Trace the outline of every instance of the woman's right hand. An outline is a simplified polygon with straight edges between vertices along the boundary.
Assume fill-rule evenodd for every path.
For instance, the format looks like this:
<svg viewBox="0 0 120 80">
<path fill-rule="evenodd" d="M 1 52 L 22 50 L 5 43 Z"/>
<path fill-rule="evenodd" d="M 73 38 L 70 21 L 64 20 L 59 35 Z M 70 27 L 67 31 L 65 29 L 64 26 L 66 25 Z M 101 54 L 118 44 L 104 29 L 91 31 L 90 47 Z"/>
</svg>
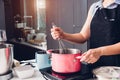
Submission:
<svg viewBox="0 0 120 80">
<path fill-rule="evenodd" d="M 54 27 L 52 28 L 51 29 L 51 34 L 53 38 L 53 39 L 57 40 L 58 39 L 63 39 L 64 35 L 64 31 L 59 27 Z"/>
</svg>

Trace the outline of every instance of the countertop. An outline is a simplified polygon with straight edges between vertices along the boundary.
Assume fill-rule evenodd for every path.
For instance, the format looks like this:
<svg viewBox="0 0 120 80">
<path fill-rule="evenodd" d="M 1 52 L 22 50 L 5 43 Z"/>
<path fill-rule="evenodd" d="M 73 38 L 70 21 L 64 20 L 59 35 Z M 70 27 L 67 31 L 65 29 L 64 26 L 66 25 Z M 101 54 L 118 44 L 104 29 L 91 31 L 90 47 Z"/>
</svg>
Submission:
<svg viewBox="0 0 120 80">
<path fill-rule="evenodd" d="M 33 76 L 31 78 L 23 79 L 18 78 L 18 77 L 15 73 L 14 76 L 12 79 L 9 80 L 45 80 L 41 73 L 42 72 L 40 72 L 37 70 L 35 70 L 35 72 Z"/>
<path fill-rule="evenodd" d="M 13 71 L 13 78 L 9 80 L 45 80 L 41 73 L 37 67 L 35 61 L 35 59 L 30 59 L 32 60 L 20 61 L 23 63 L 18 66 L 23 66 L 29 63 L 34 66 L 34 68 L 33 66 L 35 73 L 34 71 L 34 75 L 30 78 L 24 79 L 20 79 L 17 75 L 14 70 L 14 67 L 13 69 L 12 73 Z"/>
<path fill-rule="evenodd" d="M 35 61 L 35 59 L 30 60 L 22 61 L 21 67 L 23 64 L 23 66 L 27 64 L 28 62 L 32 64 L 34 67 L 35 72 L 33 76 L 31 78 L 23 79 L 18 78 L 18 77 L 14 72 L 14 68 L 13 71 L 13 78 L 9 80 L 46 80 L 43 76 L 42 74 L 37 67 Z M 96 79 L 86 79 L 89 80 L 98 80 Z M 49 80 L 51 80 L 50 78 Z"/>
<path fill-rule="evenodd" d="M 38 45 L 32 44 L 28 42 L 22 41 L 17 41 L 16 39 L 12 39 L 8 42 L 14 43 L 21 44 L 35 48 L 43 50 L 47 50 L 47 42 L 45 46 L 45 41 L 43 46 L 42 43 Z"/>
<path fill-rule="evenodd" d="M 35 57 L 35 53 L 38 51 L 46 50 L 45 51 L 47 50 L 47 44 L 45 43 L 42 44 L 44 45 L 43 47 L 41 42 L 41 45 L 36 45 L 23 41 L 19 41 L 15 39 L 12 39 L 8 41 L 8 43 L 13 44 L 13 49 L 14 47 L 13 51 L 14 49 L 14 58 L 20 61 L 23 60 L 27 60 L 36 58 Z M 27 57 L 26 58 L 26 56 L 27 56 Z"/>
<path fill-rule="evenodd" d="M 34 75 L 30 78 L 24 79 L 20 79 L 15 72 L 14 68 L 16 67 L 14 67 L 12 71 L 13 73 L 13 78 L 9 80 L 45 80 L 41 73 L 37 67 L 36 64 L 35 59 L 31 59 L 31 60 L 20 61 L 21 63 L 20 65 L 19 61 L 16 61 L 15 65 L 16 63 L 16 66 L 24 66 L 28 64 L 29 62 L 30 64 L 29 65 L 35 66 L 33 67 L 35 72 L 34 71 Z"/>
<path fill-rule="evenodd" d="M 46 80 L 42 75 L 40 71 L 36 70 L 35 69 L 35 73 L 31 78 L 23 79 L 18 78 L 16 74 L 13 75 L 15 76 L 11 79 L 9 80 Z M 98 80 L 96 79 L 86 79 L 89 80 Z"/>
<path fill-rule="evenodd" d="M 16 74 L 13 75 L 15 76 L 11 79 L 9 80 L 47 80 L 42 76 L 41 72 L 40 72 L 37 70 L 36 70 L 34 75 L 33 76 L 33 77 L 25 79 L 22 79 L 18 78 Z M 89 80 L 98 80 L 96 79 L 86 79 Z"/>
</svg>

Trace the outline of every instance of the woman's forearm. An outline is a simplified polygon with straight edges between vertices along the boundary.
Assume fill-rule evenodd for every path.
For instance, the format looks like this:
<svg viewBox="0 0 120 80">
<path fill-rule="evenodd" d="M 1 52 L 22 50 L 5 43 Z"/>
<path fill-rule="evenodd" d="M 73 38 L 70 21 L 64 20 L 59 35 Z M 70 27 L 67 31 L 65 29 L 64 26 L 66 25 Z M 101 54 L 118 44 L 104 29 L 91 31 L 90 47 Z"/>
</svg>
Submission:
<svg viewBox="0 0 120 80">
<path fill-rule="evenodd" d="M 101 56 L 109 55 L 113 55 L 120 54 L 120 42 L 112 45 L 104 46 L 97 49 L 100 49 L 101 51 Z"/>
<path fill-rule="evenodd" d="M 84 36 L 80 33 L 71 34 L 67 33 L 64 33 L 64 35 L 63 39 L 69 41 L 69 42 L 78 43 L 83 43 L 87 41 L 87 38 L 83 37 Z"/>
</svg>

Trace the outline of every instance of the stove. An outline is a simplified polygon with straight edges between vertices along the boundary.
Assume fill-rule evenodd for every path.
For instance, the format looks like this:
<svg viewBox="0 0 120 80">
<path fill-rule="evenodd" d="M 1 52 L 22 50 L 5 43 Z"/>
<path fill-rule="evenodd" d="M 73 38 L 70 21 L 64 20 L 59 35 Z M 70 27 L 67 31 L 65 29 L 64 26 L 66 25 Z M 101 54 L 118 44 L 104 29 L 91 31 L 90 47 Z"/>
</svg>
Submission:
<svg viewBox="0 0 120 80">
<path fill-rule="evenodd" d="M 40 71 L 45 79 L 48 80 L 86 80 L 90 78 L 92 76 L 88 74 L 81 74 L 81 72 L 80 71 L 75 73 L 67 73 L 69 74 L 62 73 L 64 74 L 60 73 L 54 72 L 51 67 L 46 67 L 48 68 L 40 69 Z"/>
</svg>

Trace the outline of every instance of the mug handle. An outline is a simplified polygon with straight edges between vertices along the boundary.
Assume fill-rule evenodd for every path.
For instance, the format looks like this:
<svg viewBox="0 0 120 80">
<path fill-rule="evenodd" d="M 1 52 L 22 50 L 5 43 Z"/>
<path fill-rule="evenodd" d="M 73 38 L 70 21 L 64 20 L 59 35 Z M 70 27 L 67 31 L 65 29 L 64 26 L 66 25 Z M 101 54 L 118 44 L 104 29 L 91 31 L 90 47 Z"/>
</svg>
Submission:
<svg viewBox="0 0 120 80">
<path fill-rule="evenodd" d="M 51 61 L 52 55 L 52 49 L 46 51 L 47 53 L 48 55 L 49 53 L 49 58 Z"/>
</svg>

